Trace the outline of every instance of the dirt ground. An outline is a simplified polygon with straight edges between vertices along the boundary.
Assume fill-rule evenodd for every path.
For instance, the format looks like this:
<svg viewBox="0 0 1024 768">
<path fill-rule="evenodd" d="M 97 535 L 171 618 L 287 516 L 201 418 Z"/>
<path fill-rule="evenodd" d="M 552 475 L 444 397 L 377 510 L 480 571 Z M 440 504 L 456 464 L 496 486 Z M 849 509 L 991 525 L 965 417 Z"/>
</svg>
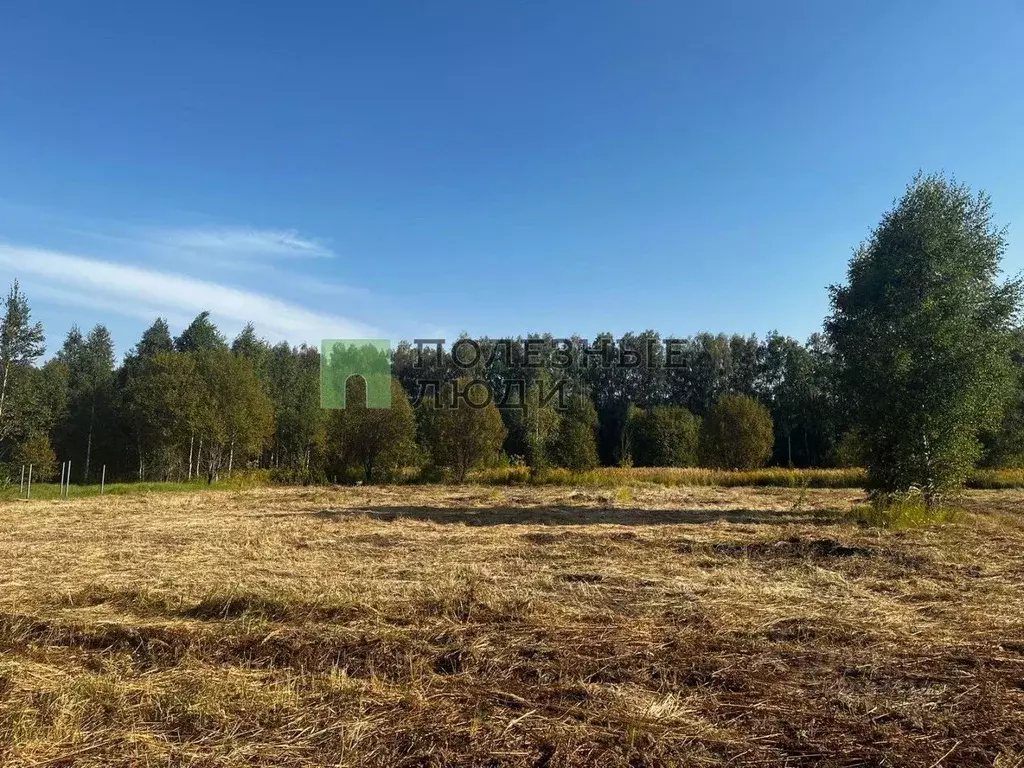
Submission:
<svg viewBox="0 0 1024 768">
<path fill-rule="evenodd" d="M 863 499 L 857 491 L 719 488 L 623 489 L 440 487 L 409 486 L 163 494 L 0 504 L 0 764 L 7 766 L 652 766 L 750 765 L 1024 766 L 1024 492 L 971 491 L 957 522 L 896 532 L 858 527 L 844 515 Z"/>
</svg>

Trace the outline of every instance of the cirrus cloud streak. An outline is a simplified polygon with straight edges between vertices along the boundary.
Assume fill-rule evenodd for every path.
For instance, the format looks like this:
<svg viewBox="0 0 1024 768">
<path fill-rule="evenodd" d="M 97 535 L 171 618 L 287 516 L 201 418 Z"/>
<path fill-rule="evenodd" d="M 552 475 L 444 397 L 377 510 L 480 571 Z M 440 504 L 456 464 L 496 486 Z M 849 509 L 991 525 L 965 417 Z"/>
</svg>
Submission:
<svg viewBox="0 0 1024 768">
<path fill-rule="evenodd" d="M 156 242 L 167 247 L 223 255 L 276 257 L 281 258 L 331 258 L 335 255 L 326 245 L 318 240 L 300 235 L 297 231 L 247 228 L 220 227 L 216 228 L 197 228 L 162 230 L 152 233 Z"/>
<path fill-rule="evenodd" d="M 236 329 L 248 321 L 256 322 L 260 332 L 275 340 L 316 344 L 323 338 L 376 338 L 382 335 L 380 329 L 349 318 L 318 312 L 266 295 L 199 278 L 66 253 L 29 247 L 0 244 L 0 266 L 17 276 L 34 278 L 69 297 L 78 294 L 92 306 L 103 306 L 122 315 L 137 316 L 140 306 L 176 316 L 193 315 L 208 309 L 216 320 Z"/>
</svg>

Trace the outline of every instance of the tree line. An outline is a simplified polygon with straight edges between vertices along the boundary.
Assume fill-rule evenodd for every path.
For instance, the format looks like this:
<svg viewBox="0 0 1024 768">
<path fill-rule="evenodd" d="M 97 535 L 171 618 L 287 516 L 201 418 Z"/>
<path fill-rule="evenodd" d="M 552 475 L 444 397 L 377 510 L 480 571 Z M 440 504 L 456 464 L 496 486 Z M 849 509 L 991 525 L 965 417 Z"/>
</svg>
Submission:
<svg viewBox="0 0 1024 768">
<path fill-rule="evenodd" d="M 204 311 L 177 335 L 158 317 L 118 364 L 107 328 L 72 329 L 45 363 L 45 337 L 16 281 L 6 297 L 0 333 L 0 459 L 12 475 L 21 464 L 33 463 L 39 476 L 54 476 L 59 462 L 72 461 L 72 482 L 96 482 L 102 465 L 110 478 L 149 480 L 215 479 L 243 468 L 264 468 L 282 480 L 383 479 L 408 466 L 461 479 L 474 467 L 499 462 L 583 469 L 599 465 L 754 467 L 768 463 L 797 467 L 865 465 L 876 487 L 897 491 L 916 484 L 939 491 L 956 485 L 976 463 L 1019 466 L 1024 459 L 1024 336 L 1018 326 L 1021 282 L 999 280 L 1006 233 L 992 226 L 988 199 L 940 176 L 919 176 L 852 258 L 846 284 L 831 288 L 832 310 L 823 331 L 802 342 L 773 331 L 761 337 L 705 333 L 669 341 L 655 331 L 570 339 L 571 348 L 597 351 L 565 363 L 565 342 L 547 334 L 509 340 L 473 339 L 473 365 L 454 355 L 458 348 L 401 342 L 391 352 L 392 408 L 365 409 L 360 378 L 349 379 L 349 408 L 331 411 L 320 406 L 320 349 L 264 341 L 251 323 L 229 342 Z M 521 401 L 478 408 L 438 407 L 475 381 L 495 392 L 517 391 Z M 447 397 L 423 397 L 424 381 L 436 382 Z M 559 384 L 565 391 L 563 407 L 543 394 Z M 627 357 L 636 365 L 604 364 Z"/>
<path fill-rule="evenodd" d="M 798 466 L 822 466 L 832 461 L 834 423 L 815 422 L 815 412 L 828 417 L 829 358 L 818 336 L 810 347 L 774 334 L 764 338 L 702 334 L 682 341 L 686 368 L 666 367 L 660 336 L 652 331 L 615 338 L 604 334 L 587 343 L 613 357 L 621 349 L 644 351 L 641 366 L 595 365 L 570 369 L 554 366 L 555 340 L 550 336 L 531 337 L 531 345 L 548 364 L 524 365 L 525 339 L 499 341 L 510 353 L 497 365 L 485 365 L 499 340 L 479 339 L 480 365 L 470 369 L 453 361 L 451 346 L 424 352 L 408 341 L 391 350 L 392 408 L 365 408 L 364 384 L 358 376 L 349 380 L 349 405 L 344 411 L 321 408 L 321 353 L 317 347 L 267 343 L 250 323 L 230 342 L 204 311 L 176 336 L 163 318 L 156 319 L 118 365 L 109 331 L 101 324 L 85 333 L 73 326 L 51 359 L 39 364 L 45 350 L 43 328 L 32 321 L 28 300 L 16 281 L 6 297 L 0 339 L 4 376 L 0 388 L 0 455 L 9 475 L 23 464 L 33 464 L 38 478 L 51 478 L 64 460 L 72 462 L 72 482 L 96 482 L 104 465 L 109 479 L 152 480 L 215 479 L 243 468 L 265 468 L 284 480 L 322 480 L 362 473 L 371 479 L 407 465 L 450 470 L 460 478 L 475 466 L 501 461 L 582 469 L 599 465 L 692 466 L 704 460 L 718 463 L 707 439 L 700 449 L 701 424 L 726 395 L 747 396 L 761 421 L 755 466 L 771 460 Z M 494 401 L 485 408 L 451 408 L 455 392 L 482 380 L 495 390 L 520 393 L 501 407 Z M 423 398 L 424 382 L 440 382 L 440 391 Z M 560 386 L 564 397 L 544 397 Z"/>
</svg>

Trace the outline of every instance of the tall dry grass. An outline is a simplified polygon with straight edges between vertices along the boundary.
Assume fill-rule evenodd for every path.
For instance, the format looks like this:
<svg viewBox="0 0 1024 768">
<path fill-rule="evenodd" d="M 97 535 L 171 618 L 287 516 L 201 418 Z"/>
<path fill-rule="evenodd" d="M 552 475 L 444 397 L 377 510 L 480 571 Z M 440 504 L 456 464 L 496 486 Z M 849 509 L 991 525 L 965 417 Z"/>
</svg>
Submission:
<svg viewBox="0 0 1024 768">
<path fill-rule="evenodd" d="M 504 485 L 520 483 L 525 484 L 575 486 L 602 488 L 628 485 L 649 484 L 671 487 L 696 487 L 719 486 L 724 487 L 853 488 L 862 487 L 867 479 L 862 469 L 802 469 L 768 468 L 746 471 L 735 471 L 698 468 L 631 468 L 605 467 L 583 472 L 557 468 L 534 472 L 528 467 L 512 467 L 479 471 L 471 476 L 470 481 L 486 484 Z"/>
<path fill-rule="evenodd" d="M 753 487 L 863 489 L 867 481 L 866 472 L 860 468 L 826 468 L 794 469 L 775 467 L 746 471 L 718 470 L 699 468 L 630 468 L 604 467 L 582 472 L 559 468 L 534 471 L 525 465 L 484 469 L 472 472 L 466 481 L 471 484 L 501 486 L 522 485 L 581 487 L 598 489 L 642 485 L 673 487 Z M 112 495 L 159 493 L 193 493 L 208 490 L 246 490 L 276 485 L 265 472 L 242 472 L 231 478 L 222 478 L 210 486 L 205 480 L 178 482 L 111 483 L 106 486 L 105 493 Z M 969 479 L 966 487 L 977 489 L 1024 489 L 1024 469 L 977 469 Z M 415 468 L 407 468 L 395 482 L 401 484 L 428 485 L 446 482 L 439 475 L 425 476 Z M 58 485 L 50 483 L 33 483 L 32 496 L 41 500 L 58 499 L 60 494 Z M 70 495 L 77 498 L 99 495 L 101 487 L 94 485 L 71 485 Z M 15 483 L 0 489 L 0 500 L 14 500 L 25 496 Z"/>
</svg>

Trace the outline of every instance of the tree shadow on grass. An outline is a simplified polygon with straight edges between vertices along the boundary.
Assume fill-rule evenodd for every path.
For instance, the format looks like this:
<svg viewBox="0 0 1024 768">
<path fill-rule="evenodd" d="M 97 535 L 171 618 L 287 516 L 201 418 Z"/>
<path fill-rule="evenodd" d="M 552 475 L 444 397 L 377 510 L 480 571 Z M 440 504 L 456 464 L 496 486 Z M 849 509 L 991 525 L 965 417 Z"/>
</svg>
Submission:
<svg viewBox="0 0 1024 768">
<path fill-rule="evenodd" d="M 389 505 L 343 509 L 323 509 L 309 514 L 324 520 L 337 521 L 360 517 L 367 517 L 385 522 L 408 520 L 473 526 L 516 525 L 542 525 L 561 526 L 584 525 L 660 525 L 705 524 L 721 522 L 767 525 L 830 525 L 844 522 L 842 514 L 838 510 L 790 511 L 742 509 L 673 509 L 526 507 L 438 507 Z"/>
</svg>

